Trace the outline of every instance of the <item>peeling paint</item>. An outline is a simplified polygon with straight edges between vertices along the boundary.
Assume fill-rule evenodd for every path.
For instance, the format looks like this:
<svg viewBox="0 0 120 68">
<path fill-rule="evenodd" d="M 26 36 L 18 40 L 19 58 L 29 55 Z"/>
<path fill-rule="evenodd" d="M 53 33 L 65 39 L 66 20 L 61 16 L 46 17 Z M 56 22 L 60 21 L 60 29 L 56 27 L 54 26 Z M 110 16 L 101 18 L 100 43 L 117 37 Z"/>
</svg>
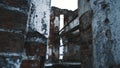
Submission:
<svg viewBox="0 0 120 68">
<path fill-rule="evenodd" d="M 50 15 L 50 4 L 49 6 L 50 0 L 32 0 L 30 4 L 30 9 L 29 13 L 30 11 L 29 16 L 30 16 L 28 20 L 28 28 L 29 26 L 28 30 L 32 30 L 37 31 L 44 35 L 44 36 L 48 37 L 49 33 L 49 21 L 50 17 L 49 19 Z M 45 8 L 47 9 L 44 9 Z"/>
</svg>

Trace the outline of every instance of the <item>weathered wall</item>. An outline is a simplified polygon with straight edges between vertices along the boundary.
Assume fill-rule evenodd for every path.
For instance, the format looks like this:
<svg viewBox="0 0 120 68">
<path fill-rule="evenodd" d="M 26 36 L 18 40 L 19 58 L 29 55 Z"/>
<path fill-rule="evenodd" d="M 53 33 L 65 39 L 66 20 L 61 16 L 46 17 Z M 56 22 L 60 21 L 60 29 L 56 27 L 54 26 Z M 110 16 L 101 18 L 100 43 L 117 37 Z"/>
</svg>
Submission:
<svg viewBox="0 0 120 68">
<path fill-rule="evenodd" d="M 92 63 L 93 59 L 93 52 L 92 37 L 92 18 L 93 14 L 92 10 L 90 10 L 86 12 L 81 16 L 80 17 L 79 19 L 80 23 L 80 55 L 81 63 L 81 67 L 85 68 L 89 68 L 87 67 L 92 68 L 93 68 L 92 64 L 93 66 L 93 61 Z"/>
<path fill-rule="evenodd" d="M 94 57 L 94 68 L 107 68 L 111 67 L 112 68 L 112 65 L 115 65 L 120 64 L 120 57 L 119 59 L 120 54 L 119 51 L 120 53 L 119 47 L 120 49 L 120 28 L 119 30 L 120 26 L 120 21 L 119 17 L 120 19 L 119 13 L 120 15 L 120 9 L 119 11 L 120 5 L 119 6 L 120 0 L 98 0 L 100 1 L 96 0 L 91 0 L 91 6 L 94 12 L 93 23 L 92 21 L 93 37 L 93 44 L 94 48 L 93 46 L 94 53 L 93 51 Z"/>
<path fill-rule="evenodd" d="M 63 40 L 64 50 L 63 61 L 68 62 L 80 62 L 80 58 L 78 57 L 80 57 L 79 50 L 80 48 L 79 41 L 78 41 L 80 36 L 79 35 L 79 21 L 78 14 L 78 10 L 74 10 L 76 11 L 68 11 L 68 12 L 64 14 L 64 25 L 63 30 L 61 30 L 60 34 L 61 32 L 60 36 L 61 36 Z"/>
<path fill-rule="evenodd" d="M 24 43 L 24 38 L 25 32 L 27 21 L 27 13 L 29 6 L 28 1 L 26 0 L 16 0 L 18 1 L 14 0 L 13 1 L 9 0 L 0 0 L 0 68 L 19 68 L 20 66 L 20 64 L 22 60 L 22 55 Z"/>
<path fill-rule="evenodd" d="M 29 15 L 28 20 L 29 18 L 28 22 L 28 26 L 27 24 L 28 29 L 26 30 L 31 31 L 33 31 L 31 30 L 36 31 L 37 31 L 47 37 L 48 37 L 49 33 L 49 28 L 50 14 L 50 2 L 52 1 L 48 0 L 31 0 L 30 5 L 29 14 L 28 12 Z"/>
<path fill-rule="evenodd" d="M 67 46 L 67 43 L 64 47 L 65 51 L 64 52 L 63 61 L 66 62 L 80 62 L 80 57 L 79 59 L 80 55 L 79 51 L 80 49 L 80 45 L 74 44 L 76 43 L 71 43 L 69 42 Z"/>
<path fill-rule="evenodd" d="M 79 22 L 77 15 L 78 17 L 78 13 L 77 10 L 73 11 L 72 11 L 65 9 L 61 9 L 56 7 L 52 7 L 51 11 L 50 24 L 50 29 L 49 44 L 49 50 L 52 50 L 50 54 L 52 55 L 48 57 L 54 58 L 53 59 L 54 61 L 59 60 L 59 54 L 60 40 L 59 34 L 60 22 L 60 16 L 61 14 L 64 15 L 64 25 L 67 26 L 65 25 L 69 24 L 65 29 L 64 27 L 64 30 L 62 31 L 67 32 L 67 30 L 71 30 L 72 29 L 76 26 L 80 24 L 79 23 L 78 20 Z M 65 44 L 68 49 L 67 53 L 65 54 L 68 54 L 63 57 L 66 57 L 62 60 L 69 61 L 80 61 L 75 58 L 77 57 L 78 59 L 79 55 L 78 53 L 78 55 L 76 54 L 77 50 L 74 49 L 76 49 L 78 45 L 77 44 L 73 44 L 69 47 L 70 46 L 65 43 L 64 46 Z M 79 30 L 75 31 L 73 31 L 73 34 L 75 34 L 79 32 Z M 70 58 L 73 57 L 74 54 L 75 55 L 74 58 Z M 70 53 L 72 49 L 72 51 L 74 52 Z M 73 45 L 76 45 L 74 48 Z M 73 47 L 73 49 L 70 48 Z M 62 40 L 65 41 L 67 40 Z M 72 23 L 70 24 L 68 23 Z M 66 38 L 65 36 L 64 38 Z"/>
<path fill-rule="evenodd" d="M 0 68 L 20 68 L 20 64 L 21 66 L 21 68 L 26 68 L 26 64 L 31 67 L 32 67 L 31 65 L 36 68 L 34 65 L 36 63 L 38 63 L 38 68 L 39 67 L 39 65 L 44 65 L 47 41 L 47 38 L 49 34 L 49 26 L 50 8 L 50 0 L 0 0 L 0 48 Z M 33 60 L 34 59 L 36 60 Z"/>
<path fill-rule="evenodd" d="M 22 62 L 23 64 L 22 63 L 20 68 L 41 68 L 40 61 L 38 60 L 25 60 Z"/>
<path fill-rule="evenodd" d="M 49 35 L 50 33 L 49 38 L 49 45 L 48 43 L 49 47 L 48 45 L 48 51 L 51 50 L 52 50 L 51 53 L 49 51 L 49 62 L 51 59 L 51 62 L 58 62 L 59 60 L 59 50 L 60 40 L 59 35 L 60 21 L 60 9 L 55 7 L 52 7 L 51 9 L 50 22 L 50 30 Z"/>
<path fill-rule="evenodd" d="M 24 44 L 25 50 L 25 55 L 22 57 L 24 57 L 21 65 L 22 68 L 26 68 L 27 67 L 26 64 L 32 68 L 32 67 L 39 68 L 43 68 L 44 66 L 46 55 L 47 46 L 48 42 L 47 44 L 47 39 L 49 35 L 49 30 L 50 14 L 50 1 L 52 0 L 31 0 L 30 2 L 30 6 L 29 10 L 28 15 L 26 34 L 25 45 Z M 33 65 L 36 64 L 35 66 Z"/>
<path fill-rule="evenodd" d="M 90 2 L 89 4 L 90 0 L 78 0 L 78 14 L 79 18 L 82 14 L 85 14 L 83 13 L 87 11 L 90 10 Z"/>
<path fill-rule="evenodd" d="M 119 41 L 120 37 L 119 39 L 120 35 L 119 34 L 120 28 L 119 30 L 120 22 L 119 24 L 120 20 L 119 21 L 120 15 L 119 17 L 120 12 L 119 8 L 120 8 L 119 2 L 120 2 L 119 0 L 83 0 L 85 1 L 79 0 L 79 13 L 78 11 L 80 18 L 82 14 L 84 14 L 85 11 L 89 9 L 93 10 L 93 16 L 91 20 L 92 20 L 92 34 L 93 38 L 92 42 L 93 48 L 92 46 L 93 53 L 92 51 L 93 57 L 93 68 L 117 68 L 117 67 L 119 68 L 120 60 L 119 55 L 120 57 L 119 53 L 120 49 L 119 51 L 120 45 L 119 46 L 120 39 Z M 86 24 L 87 23 L 82 24 L 85 26 Z M 86 36 L 90 36 L 88 35 L 86 34 Z M 83 38 L 85 35 L 84 33 Z M 88 6 L 89 4 L 89 8 Z M 82 20 L 84 20 L 83 18 Z M 83 26 L 82 28 L 84 28 Z M 87 57 L 89 57 L 88 55 Z"/>
<path fill-rule="evenodd" d="M 73 20 L 72 18 L 70 22 L 66 22 L 70 24 L 68 25 L 64 28 L 64 29 L 62 34 L 63 42 L 65 48 L 64 50 L 66 51 L 64 53 L 63 60 L 67 62 L 80 62 L 80 56 L 79 49 L 80 51 L 79 38 L 80 38 L 79 33 L 79 27 L 76 26 L 79 26 L 79 21 L 78 17 L 76 17 L 74 18 L 73 16 Z M 67 47 L 67 50 L 65 50 L 66 49 Z"/>
<path fill-rule="evenodd" d="M 64 13 L 64 25 L 68 24 L 68 22 L 70 22 L 73 18 L 74 17 L 76 16 L 76 13 L 73 17 L 74 11 L 68 11 Z M 76 12 L 77 14 L 77 11 Z"/>
<path fill-rule="evenodd" d="M 80 44 L 80 58 L 81 62 L 80 60 L 81 64 L 81 67 L 84 68 L 93 68 L 93 48 L 92 39 L 93 41 L 92 37 L 93 33 L 92 35 L 92 18 L 93 14 L 90 4 L 90 0 L 78 0 L 78 11 L 79 17 L 80 29 L 79 27 L 80 31 L 80 42 L 79 40 Z"/>
</svg>

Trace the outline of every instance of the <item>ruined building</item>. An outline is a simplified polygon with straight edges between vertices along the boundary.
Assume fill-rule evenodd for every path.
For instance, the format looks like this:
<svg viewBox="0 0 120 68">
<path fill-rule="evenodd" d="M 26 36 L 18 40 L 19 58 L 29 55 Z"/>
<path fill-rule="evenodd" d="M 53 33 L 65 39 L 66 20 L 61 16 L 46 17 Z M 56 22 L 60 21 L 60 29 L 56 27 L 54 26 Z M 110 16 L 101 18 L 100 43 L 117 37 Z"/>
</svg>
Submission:
<svg viewBox="0 0 120 68">
<path fill-rule="evenodd" d="M 51 2 L 50 0 L 0 0 L 0 68 L 42 68 L 46 67 L 45 64 L 49 64 L 50 63 L 54 65 L 59 65 L 56 68 L 60 67 L 62 65 L 67 67 L 64 68 L 72 68 L 72 66 L 68 66 L 71 65 L 78 65 L 78 67 L 73 67 L 75 68 L 120 68 L 120 52 L 119 54 L 120 48 L 120 22 L 119 24 L 120 20 L 119 21 L 120 15 L 120 4 L 119 6 L 120 0 L 78 0 L 78 7 L 79 8 L 74 11 L 69 10 L 65 9 L 61 9 L 56 7 L 52 7 L 50 6 Z M 61 19 L 61 14 L 63 17 L 63 23 L 64 25 L 62 29 L 60 29 Z M 61 54 L 60 53 L 60 49 L 61 45 L 63 49 L 62 59 L 60 59 Z M 62 39 L 62 44 L 61 43 L 60 39 L 61 41 Z"/>
<path fill-rule="evenodd" d="M 55 54 L 55 57 L 56 57 L 56 62 L 59 62 L 59 57 L 60 57 L 60 55 L 59 52 L 60 50 L 59 49 L 61 45 L 60 45 L 60 37 L 62 39 L 64 38 L 64 39 L 69 39 L 69 42 L 65 42 L 63 41 L 64 42 L 64 45 L 63 45 L 65 48 L 64 48 L 65 51 L 64 52 L 63 60 L 64 62 L 66 61 L 67 63 L 69 60 L 70 62 L 77 61 L 79 62 L 79 56 L 78 55 L 79 55 L 79 46 L 77 46 L 77 43 L 75 44 L 75 42 L 72 43 L 72 41 L 70 41 L 70 38 L 69 38 L 66 35 L 68 35 L 70 37 L 70 35 L 68 35 L 70 31 L 68 33 L 67 30 L 69 30 L 71 28 L 72 25 L 76 24 L 72 22 L 73 24 L 71 24 L 71 26 L 67 27 L 66 26 L 64 27 L 65 28 L 65 30 L 60 30 L 60 15 L 64 15 L 64 19 L 63 19 L 64 20 L 64 23 L 65 25 L 68 25 L 70 21 L 71 22 L 73 19 L 76 18 L 78 13 L 77 13 L 77 10 L 75 11 L 66 10 L 66 9 L 60 9 L 61 8 L 53 7 L 51 8 L 51 17 L 50 17 L 50 36 L 49 36 L 49 45 L 48 45 L 52 49 L 52 53 L 51 54 L 53 53 L 53 54 Z M 79 20 L 77 20 L 78 18 L 77 18 L 75 22 L 79 23 L 77 21 Z M 78 54 L 74 53 L 74 52 L 77 52 Z M 64 31 L 63 33 L 62 31 Z M 72 35 L 71 37 L 73 37 Z M 65 40 L 68 41 L 68 40 Z M 71 43 L 68 43 L 71 42 Z M 74 58 L 71 58 L 74 57 Z M 63 35 L 65 35 L 63 36 Z M 73 46 L 74 45 L 74 47 Z M 77 56 L 75 57 L 75 56 Z M 55 58 L 54 59 L 55 60 Z M 73 26 L 74 27 L 74 26 Z M 79 32 L 79 31 L 78 31 Z M 62 33 L 61 32 L 62 32 Z M 65 36 L 65 37 L 64 36 Z M 72 39 L 72 38 L 71 38 Z M 74 48 L 74 49 L 73 49 Z M 78 51 L 77 50 L 78 50 Z M 76 54 L 76 55 L 75 54 Z M 52 55 L 51 55 L 52 56 Z"/>
</svg>

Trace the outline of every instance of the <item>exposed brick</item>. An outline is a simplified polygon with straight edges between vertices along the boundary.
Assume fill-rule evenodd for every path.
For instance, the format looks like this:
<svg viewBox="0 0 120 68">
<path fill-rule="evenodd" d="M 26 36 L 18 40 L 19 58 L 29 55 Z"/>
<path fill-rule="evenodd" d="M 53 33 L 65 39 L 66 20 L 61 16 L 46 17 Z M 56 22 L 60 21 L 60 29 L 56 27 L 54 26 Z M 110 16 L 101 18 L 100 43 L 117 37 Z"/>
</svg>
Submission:
<svg viewBox="0 0 120 68">
<path fill-rule="evenodd" d="M 0 28 L 9 29 L 14 29 L 26 31 L 25 30 L 27 22 L 27 15 L 25 15 L 22 13 L 20 13 L 16 11 L 12 11 L 0 8 Z"/>
<path fill-rule="evenodd" d="M 19 34 L 12 33 L 6 32 L 0 32 L 0 43 L 1 49 L 0 47 L 0 52 L 22 52 L 24 43 L 24 36 Z"/>
<path fill-rule="evenodd" d="M 35 56 L 33 55 L 41 56 L 45 56 L 46 54 L 46 46 L 42 44 L 38 43 L 28 42 L 26 42 L 25 46 L 24 46 L 26 50 L 26 54 L 29 56 Z"/>
<path fill-rule="evenodd" d="M 6 5 L 17 7 L 18 7 L 25 10 L 28 9 L 29 4 L 28 6 L 28 0 L 0 0 L 0 3 L 2 3 Z"/>
<path fill-rule="evenodd" d="M 40 65 L 40 61 L 38 60 L 23 60 L 21 64 L 21 67 L 19 68 L 41 68 Z"/>
</svg>

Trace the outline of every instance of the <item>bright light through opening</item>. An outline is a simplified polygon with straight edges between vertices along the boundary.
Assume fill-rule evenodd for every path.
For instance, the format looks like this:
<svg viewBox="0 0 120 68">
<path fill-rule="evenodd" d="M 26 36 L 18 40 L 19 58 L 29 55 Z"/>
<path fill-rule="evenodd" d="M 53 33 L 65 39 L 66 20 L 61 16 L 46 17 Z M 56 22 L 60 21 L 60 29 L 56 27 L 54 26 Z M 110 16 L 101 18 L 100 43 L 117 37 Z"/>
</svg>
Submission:
<svg viewBox="0 0 120 68">
<path fill-rule="evenodd" d="M 63 28 L 64 24 L 64 15 L 62 13 L 60 16 L 60 29 L 58 30 L 61 30 Z"/>
<path fill-rule="evenodd" d="M 60 46 L 59 50 L 61 50 L 59 52 L 60 56 L 59 54 L 59 59 L 63 59 L 63 51 L 64 47 L 63 49 L 63 43 L 61 37 L 60 39 Z M 60 16 L 60 31 L 64 26 L 64 15 L 62 13 Z"/>
<path fill-rule="evenodd" d="M 66 9 L 73 10 L 77 9 L 78 5 L 78 0 L 51 0 L 51 6 L 55 6 L 62 9 Z"/>
<path fill-rule="evenodd" d="M 65 46 L 60 46 L 60 48 L 59 55 L 60 53 L 59 59 L 63 59 L 63 55 L 64 49 L 63 51 L 64 47 Z"/>
</svg>

